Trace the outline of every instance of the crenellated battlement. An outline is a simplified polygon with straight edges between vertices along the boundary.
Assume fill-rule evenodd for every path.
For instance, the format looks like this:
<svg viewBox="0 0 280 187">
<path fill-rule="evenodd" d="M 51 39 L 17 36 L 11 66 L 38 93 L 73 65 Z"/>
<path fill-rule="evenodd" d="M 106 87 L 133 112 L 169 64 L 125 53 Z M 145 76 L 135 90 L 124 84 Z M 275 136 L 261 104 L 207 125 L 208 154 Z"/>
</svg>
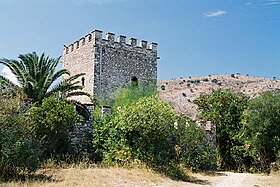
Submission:
<svg viewBox="0 0 280 187">
<path fill-rule="evenodd" d="M 63 67 L 68 70 L 73 75 L 80 73 L 86 73 L 81 79 L 80 84 L 84 86 L 83 90 L 96 98 L 101 98 L 110 99 L 113 95 L 116 89 L 127 86 L 132 82 L 136 82 L 140 85 L 150 84 L 151 83 L 156 84 L 157 76 L 157 61 L 159 58 L 157 52 L 157 43 L 149 43 L 145 40 L 138 40 L 135 38 L 128 38 L 122 34 L 117 36 L 113 33 L 109 32 L 102 34 L 103 32 L 99 30 L 94 30 L 68 45 L 64 46 Z M 90 98 L 83 96 L 79 96 L 74 98 L 82 103 L 91 104 Z"/>
<path fill-rule="evenodd" d="M 67 54 L 73 52 L 73 51 L 82 47 L 86 45 L 92 44 L 95 45 L 104 45 L 114 47 L 121 46 L 125 46 L 128 48 L 132 47 L 132 49 L 136 48 L 140 48 L 143 50 L 148 50 L 153 52 L 157 52 L 157 43 L 152 42 L 148 44 L 148 42 L 144 40 L 140 40 L 137 43 L 137 39 L 133 38 L 129 38 L 127 43 L 127 41 L 126 36 L 122 35 L 117 36 L 117 38 L 115 38 L 115 34 L 113 33 L 107 32 L 104 39 L 102 35 L 103 31 L 94 29 L 91 33 L 89 33 L 72 43 L 68 45 L 69 46 L 64 45 L 64 54 Z"/>
</svg>

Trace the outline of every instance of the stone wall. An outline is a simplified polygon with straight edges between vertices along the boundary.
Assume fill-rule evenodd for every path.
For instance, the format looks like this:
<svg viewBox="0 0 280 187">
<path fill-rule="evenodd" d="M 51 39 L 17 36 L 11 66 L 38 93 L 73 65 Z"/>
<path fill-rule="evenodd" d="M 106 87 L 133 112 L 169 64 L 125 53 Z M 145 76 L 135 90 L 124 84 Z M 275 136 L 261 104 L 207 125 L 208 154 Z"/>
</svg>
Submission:
<svg viewBox="0 0 280 187">
<path fill-rule="evenodd" d="M 128 44 L 126 41 L 126 36 L 119 36 L 116 41 L 113 33 L 106 33 L 106 38 L 102 39 L 102 31 L 95 30 L 75 42 L 74 43 L 64 47 L 64 56 L 63 67 L 69 70 L 72 75 L 82 72 L 86 74 L 84 78 L 84 91 L 92 95 L 96 98 L 110 98 L 117 88 L 126 86 L 130 83 L 132 79 L 136 79 L 141 84 L 152 83 L 156 84 L 157 78 L 157 43 L 151 43 L 148 45 L 148 41 L 140 40 L 138 45 L 137 43 L 137 39 L 133 38 L 129 39 Z M 80 96 L 75 98 L 83 103 L 90 103 L 88 98 Z"/>
<path fill-rule="evenodd" d="M 86 121 L 79 123 L 74 126 L 74 128 L 70 134 L 70 143 L 73 150 L 71 151 L 75 154 L 84 156 L 89 154 L 90 153 L 91 153 L 92 146 L 92 142 L 93 134 L 92 136 L 93 124 L 93 115 L 91 118 Z M 89 112 L 93 114 L 94 107 L 92 105 L 88 105 L 87 108 L 89 111 Z"/>
</svg>

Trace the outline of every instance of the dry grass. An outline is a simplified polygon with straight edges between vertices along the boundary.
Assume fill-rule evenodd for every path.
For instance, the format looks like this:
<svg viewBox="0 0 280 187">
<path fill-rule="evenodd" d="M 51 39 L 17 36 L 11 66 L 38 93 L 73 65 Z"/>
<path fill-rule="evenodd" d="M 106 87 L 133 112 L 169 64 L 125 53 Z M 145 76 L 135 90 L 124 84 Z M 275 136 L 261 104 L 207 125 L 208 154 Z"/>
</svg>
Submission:
<svg viewBox="0 0 280 187">
<path fill-rule="evenodd" d="M 119 168 L 96 168 L 82 169 L 77 168 L 43 169 L 39 170 L 36 174 L 31 177 L 24 182 L 16 182 L 2 183 L 1 186 L 12 187 L 16 187 L 20 186 L 27 187 L 43 186 L 48 187 L 57 186 L 61 187 L 68 186 L 114 186 L 114 187 L 121 186 L 161 186 L 173 186 L 177 187 L 182 186 L 207 186 L 211 186 L 217 183 L 219 178 L 216 175 L 188 174 L 190 177 L 189 182 L 177 181 L 172 180 L 169 178 L 148 169 L 138 168 L 129 169 Z"/>
<path fill-rule="evenodd" d="M 151 186 L 179 187 L 184 186 L 195 187 L 202 186 L 206 187 L 210 186 L 214 186 L 225 180 L 227 178 L 227 174 L 223 173 L 213 173 L 195 174 L 188 172 L 186 173 L 189 177 L 189 182 L 171 180 L 171 179 L 148 169 L 140 168 L 127 169 L 115 167 L 107 168 L 102 168 L 94 167 L 86 169 L 72 168 L 52 168 L 39 170 L 36 174 L 31 176 L 25 181 L 21 181 L 5 183 L 0 183 L 0 186 L 11 187 L 35 187 L 39 186 L 48 187 L 92 186 L 125 187 L 132 186 L 136 187 L 145 186 Z M 266 186 L 275 187 L 279 185 L 280 181 L 280 173 L 274 173 L 269 176 L 261 175 L 248 175 L 241 186 Z"/>
</svg>

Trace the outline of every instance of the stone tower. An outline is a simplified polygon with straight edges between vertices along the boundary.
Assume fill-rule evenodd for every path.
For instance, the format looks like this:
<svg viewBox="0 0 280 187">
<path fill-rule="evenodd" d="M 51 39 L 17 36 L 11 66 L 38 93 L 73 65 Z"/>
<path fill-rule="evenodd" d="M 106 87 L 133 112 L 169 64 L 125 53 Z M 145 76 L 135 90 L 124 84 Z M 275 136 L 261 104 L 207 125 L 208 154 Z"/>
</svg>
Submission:
<svg viewBox="0 0 280 187">
<path fill-rule="evenodd" d="M 69 45 L 64 47 L 64 53 L 63 68 L 68 69 L 72 75 L 80 73 L 85 73 L 86 75 L 80 79 L 80 84 L 84 86 L 83 92 L 84 91 L 92 95 L 96 98 L 107 98 L 111 97 L 117 88 L 126 86 L 133 81 L 138 83 L 139 85 L 148 83 L 152 83 L 156 84 L 157 78 L 157 43 L 151 43 L 148 45 L 147 41 L 140 40 L 138 46 L 136 38 L 129 38 L 128 43 L 126 41 L 126 36 L 120 35 L 115 42 L 115 34 L 111 33 L 106 33 L 105 39 L 102 38 L 102 31 L 98 30 L 93 30 L 92 32 L 81 38 Z M 90 104 L 90 101 L 87 97 L 81 96 L 73 98 L 85 104 Z"/>
</svg>

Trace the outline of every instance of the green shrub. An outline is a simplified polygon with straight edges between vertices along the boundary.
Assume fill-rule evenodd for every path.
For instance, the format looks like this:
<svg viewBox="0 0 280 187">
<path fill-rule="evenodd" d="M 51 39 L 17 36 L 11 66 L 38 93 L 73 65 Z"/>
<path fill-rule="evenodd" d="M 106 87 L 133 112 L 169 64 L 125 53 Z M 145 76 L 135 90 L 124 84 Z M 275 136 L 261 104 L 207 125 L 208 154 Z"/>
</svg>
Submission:
<svg viewBox="0 0 280 187">
<path fill-rule="evenodd" d="M 176 124 L 177 124 L 176 131 L 176 135 L 177 143 L 175 147 L 177 158 L 183 164 L 195 172 L 199 171 L 212 169 L 215 168 L 215 150 L 213 146 L 207 138 L 205 130 L 200 127 L 195 123 L 188 120 L 184 117 L 177 117 Z"/>
<path fill-rule="evenodd" d="M 130 85 L 126 88 L 121 88 L 117 89 L 114 95 L 113 110 L 115 110 L 116 112 L 117 107 L 121 107 L 130 105 L 136 101 L 140 98 L 156 94 L 157 93 L 156 88 L 154 84 L 149 84 L 145 85 L 139 85 L 141 86 Z"/>
<path fill-rule="evenodd" d="M 254 160 L 255 166 L 264 171 L 269 170 L 271 162 L 276 162 L 278 158 L 279 160 L 280 140 L 280 94 L 271 92 L 264 92 L 258 97 L 250 100 L 248 109 L 246 117 L 247 121 L 245 131 L 245 142 L 250 146 L 252 151 L 250 153 Z"/>
<path fill-rule="evenodd" d="M 219 89 L 214 91 L 210 94 L 203 94 L 193 102 L 198 105 L 199 110 L 202 112 L 201 117 L 216 124 L 216 132 L 217 154 L 217 166 L 221 169 L 238 169 L 239 165 L 238 166 L 239 160 L 243 157 L 237 157 L 232 150 L 233 147 L 242 145 L 238 137 L 243 127 L 242 121 L 243 117 L 243 113 L 247 106 L 248 97 L 242 94 L 236 94 L 233 92 L 228 90 L 224 91 L 224 90 Z"/>
<path fill-rule="evenodd" d="M 22 114 L 12 114 L 7 116 L 4 121 L 0 119 L 0 179 L 4 180 L 8 180 L 13 177 L 14 177 L 20 173 L 25 171 L 30 172 L 35 171 L 40 165 L 40 157 L 42 152 L 41 147 L 41 142 L 34 140 L 34 136 L 30 127 L 30 121 L 27 117 Z"/>
<path fill-rule="evenodd" d="M 212 79 L 211 82 L 217 84 L 219 81 L 216 79 Z"/>
<path fill-rule="evenodd" d="M 53 96 L 44 99 L 41 105 L 36 103 L 31 107 L 30 112 L 31 117 L 33 121 L 33 125 L 38 139 L 43 139 L 44 145 L 43 144 L 44 150 L 44 156 L 49 156 L 53 154 L 57 155 L 64 154 L 70 149 L 69 138 L 69 133 L 72 127 L 77 123 L 81 121 L 82 117 L 74 110 L 74 105 L 70 104 L 65 100 L 60 100 Z"/>
<path fill-rule="evenodd" d="M 149 165 L 154 166 L 161 164 L 165 164 L 169 162 L 170 156 L 175 152 L 171 140 L 171 136 L 174 128 L 173 124 L 174 120 L 172 109 L 156 95 L 151 96 L 141 98 L 132 105 L 124 107 L 118 112 L 113 115 L 101 119 L 94 124 L 93 142 L 96 155 L 101 156 L 104 162 L 121 163 L 131 162 L 137 159 Z"/>
</svg>

